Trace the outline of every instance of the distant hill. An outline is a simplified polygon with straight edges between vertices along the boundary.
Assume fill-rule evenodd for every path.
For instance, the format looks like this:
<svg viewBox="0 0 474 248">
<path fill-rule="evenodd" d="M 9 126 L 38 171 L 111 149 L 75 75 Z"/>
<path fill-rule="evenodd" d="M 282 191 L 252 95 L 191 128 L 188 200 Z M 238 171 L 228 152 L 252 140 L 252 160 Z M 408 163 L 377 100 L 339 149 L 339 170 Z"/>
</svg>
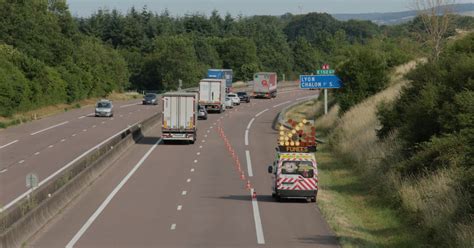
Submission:
<svg viewBox="0 0 474 248">
<path fill-rule="evenodd" d="M 352 19 L 361 20 L 369 20 L 375 23 L 382 25 L 392 25 L 401 23 L 406 22 L 412 19 L 416 16 L 417 12 L 415 11 L 404 11 L 400 12 L 376 13 L 347 14 L 332 14 L 336 19 L 344 21 Z M 456 14 L 470 16 L 474 16 L 474 3 L 467 3 L 465 4 L 457 4 L 450 6 Z"/>
</svg>

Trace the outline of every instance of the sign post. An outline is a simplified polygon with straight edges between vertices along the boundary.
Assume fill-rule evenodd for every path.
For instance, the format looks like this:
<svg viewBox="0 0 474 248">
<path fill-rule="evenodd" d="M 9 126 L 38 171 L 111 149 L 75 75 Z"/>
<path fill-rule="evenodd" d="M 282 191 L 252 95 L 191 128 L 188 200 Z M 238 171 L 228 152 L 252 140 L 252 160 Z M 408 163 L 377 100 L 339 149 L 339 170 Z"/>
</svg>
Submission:
<svg viewBox="0 0 474 248">
<path fill-rule="evenodd" d="M 342 82 L 340 78 L 334 74 L 336 70 L 330 70 L 328 64 L 322 65 L 322 70 L 316 70 L 317 75 L 300 75 L 300 89 L 324 89 L 324 110 L 325 116 L 328 112 L 327 93 L 327 89 L 337 89 L 343 87 Z"/>
</svg>

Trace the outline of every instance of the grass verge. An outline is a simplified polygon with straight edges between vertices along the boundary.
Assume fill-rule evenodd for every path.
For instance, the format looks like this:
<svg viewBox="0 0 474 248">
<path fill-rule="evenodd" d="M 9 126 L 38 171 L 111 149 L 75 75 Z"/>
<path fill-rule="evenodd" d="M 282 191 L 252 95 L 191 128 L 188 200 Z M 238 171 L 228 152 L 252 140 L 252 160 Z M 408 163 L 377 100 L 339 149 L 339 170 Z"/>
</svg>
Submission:
<svg viewBox="0 0 474 248">
<path fill-rule="evenodd" d="M 350 161 L 346 161 L 334 153 L 328 144 L 319 145 L 317 156 L 320 181 L 320 191 L 318 195 L 318 205 L 325 218 L 328 222 L 339 238 L 340 243 L 344 247 L 423 247 L 423 240 L 420 240 L 414 229 L 407 223 L 403 219 L 389 204 L 372 192 L 372 186 L 367 182 L 371 182 L 362 175 Z M 327 140 L 327 135 L 320 135 L 320 139 Z"/>
</svg>

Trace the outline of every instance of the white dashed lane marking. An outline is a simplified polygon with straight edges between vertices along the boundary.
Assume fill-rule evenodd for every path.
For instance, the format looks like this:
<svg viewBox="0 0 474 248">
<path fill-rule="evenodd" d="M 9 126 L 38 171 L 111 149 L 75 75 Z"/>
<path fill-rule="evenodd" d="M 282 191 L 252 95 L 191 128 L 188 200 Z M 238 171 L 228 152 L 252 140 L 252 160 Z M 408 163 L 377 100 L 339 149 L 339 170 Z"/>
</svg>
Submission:
<svg viewBox="0 0 474 248">
<path fill-rule="evenodd" d="M 49 127 L 36 132 L 30 134 L 31 136 L 32 134 L 32 136 L 43 132 L 51 129 L 57 127 L 64 125 L 68 123 L 69 123 L 69 121 L 65 121 L 65 122 L 60 123 Z"/>
<path fill-rule="evenodd" d="M 186 181 L 187 183 L 191 182 L 191 179 L 189 177 Z"/>
<path fill-rule="evenodd" d="M 199 160 L 194 160 L 194 163 L 197 163 L 198 161 Z"/>
<path fill-rule="evenodd" d="M 191 168 L 190 171 L 193 172 L 196 170 L 193 168 Z"/>
<path fill-rule="evenodd" d="M 170 228 L 170 230 L 175 230 L 176 228 L 176 224 L 172 224 Z"/>
<path fill-rule="evenodd" d="M 182 209 L 182 205 L 178 205 L 177 207 L 177 211 L 181 211 Z"/>
<path fill-rule="evenodd" d="M 48 148 L 53 148 L 55 146 L 53 145 L 49 145 Z"/>
<path fill-rule="evenodd" d="M 37 152 L 33 154 L 36 156 L 40 154 L 40 153 L 41 152 Z"/>
<path fill-rule="evenodd" d="M 0 146 L 0 149 L 4 148 L 15 143 L 19 141 L 20 140 L 15 140 L 7 144 Z"/>
<path fill-rule="evenodd" d="M 182 195 L 184 196 L 187 195 L 187 191 L 182 191 Z"/>
<path fill-rule="evenodd" d="M 21 164 L 25 162 L 25 160 L 21 160 L 17 163 Z"/>
<path fill-rule="evenodd" d="M 65 142 L 67 140 L 65 139 L 61 139 L 61 142 Z"/>
</svg>

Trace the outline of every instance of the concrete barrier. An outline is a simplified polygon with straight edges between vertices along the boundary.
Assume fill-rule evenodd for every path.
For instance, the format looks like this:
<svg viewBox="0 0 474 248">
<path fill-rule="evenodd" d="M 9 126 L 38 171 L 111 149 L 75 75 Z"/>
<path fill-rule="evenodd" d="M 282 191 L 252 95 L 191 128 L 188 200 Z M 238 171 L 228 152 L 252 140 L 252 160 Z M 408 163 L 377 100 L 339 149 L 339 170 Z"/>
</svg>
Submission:
<svg viewBox="0 0 474 248">
<path fill-rule="evenodd" d="M 34 234 L 69 203 L 82 192 L 81 191 L 91 183 L 109 167 L 121 154 L 132 145 L 137 142 L 152 128 L 158 123 L 161 118 L 161 114 L 157 114 L 144 121 L 137 124 L 118 134 L 104 144 L 81 159 L 50 181 L 42 185 L 31 193 L 29 199 L 24 199 L 16 205 L 1 213 L 0 220 L 0 248 L 15 247 L 21 247 L 25 241 Z"/>
</svg>

